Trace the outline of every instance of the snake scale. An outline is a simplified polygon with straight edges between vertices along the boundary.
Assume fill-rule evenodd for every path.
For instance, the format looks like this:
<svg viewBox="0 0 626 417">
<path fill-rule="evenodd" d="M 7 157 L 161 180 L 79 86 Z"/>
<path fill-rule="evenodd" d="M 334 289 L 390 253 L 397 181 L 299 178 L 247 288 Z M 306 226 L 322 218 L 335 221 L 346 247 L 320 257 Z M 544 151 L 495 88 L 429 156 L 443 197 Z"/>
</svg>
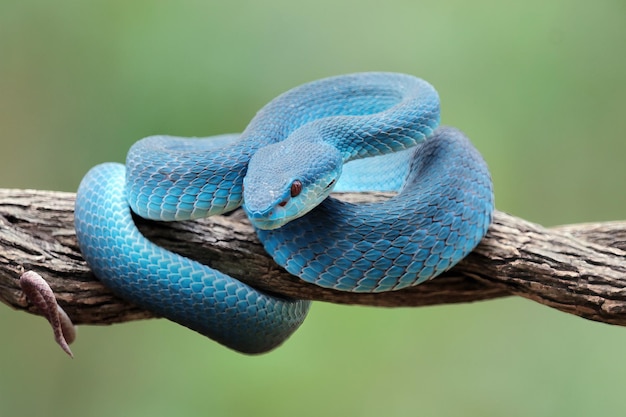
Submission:
<svg viewBox="0 0 626 417">
<path fill-rule="evenodd" d="M 487 232 L 494 206 L 490 174 L 480 154 L 459 130 L 439 126 L 439 97 L 433 86 L 418 78 L 398 73 L 357 73 L 327 78 L 301 85 L 275 98 L 260 110 L 240 135 L 225 135 L 201 139 L 160 136 L 145 137 L 130 148 L 125 165 L 109 162 L 92 168 L 80 183 L 75 206 L 75 225 L 80 249 L 96 276 L 117 295 L 243 353 L 262 353 L 279 345 L 299 327 L 308 312 L 309 302 L 265 294 L 219 271 L 159 247 L 142 236 L 133 222 L 131 210 L 142 217 L 167 221 L 193 219 L 228 212 L 242 205 L 267 252 L 287 271 L 310 283 L 344 291 L 376 292 L 395 290 L 419 284 L 447 270 L 471 252 Z M 351 204 L 328 197 L 332 190 L 372 188 L 398 190 L 398 194 L 380 203 Z"/>
</svg>

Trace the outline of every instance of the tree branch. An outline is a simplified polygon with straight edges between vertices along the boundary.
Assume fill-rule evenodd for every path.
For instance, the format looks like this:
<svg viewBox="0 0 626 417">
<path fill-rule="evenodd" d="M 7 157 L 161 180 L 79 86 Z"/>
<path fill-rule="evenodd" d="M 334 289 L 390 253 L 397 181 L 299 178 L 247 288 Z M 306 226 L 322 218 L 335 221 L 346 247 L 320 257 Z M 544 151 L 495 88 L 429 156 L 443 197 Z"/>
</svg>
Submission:
<svg viewBox="0 0 626 417">
<path fill-rule="evenodd" d="M 477 301 L 513 295 L 518 295 L 557 309 L 593 320 L 626 326 L 626 221 L 574 225 L 548 229 L 498 211 L 487 235 L 476 250 L 449 272 L 431 281 L 413 288 L 381 294 L 361 294 L 340 292 L 321 288 L 303 282 L 280 269 L 264 251 L 241 210 L 228 216 L 218 216 L 200 221 L 171 223 L 158 223 L 138 219 L 138 226 L 148 238 L 169 249 L 200 261 L 261 289 L 286 296 L 339 303 L 381 306 L 420 306 Z M 75 323 L 107 324 L 151 317 L 151 313 L 140 309 L 116 297 L 95 279 L 82 259 L 76 243 L 73 225 L 74 194 L 45 191 L 0 189 L 0 300 L 14 308 L 37 313 L 20 288 L 18 279 L 23 270 L 32 270 L 42 275 L 52 287 L 60 304 Z M 381 195 L 367 194 L 360 199 L 370 200 L 381 199 Z"/>
</svg>

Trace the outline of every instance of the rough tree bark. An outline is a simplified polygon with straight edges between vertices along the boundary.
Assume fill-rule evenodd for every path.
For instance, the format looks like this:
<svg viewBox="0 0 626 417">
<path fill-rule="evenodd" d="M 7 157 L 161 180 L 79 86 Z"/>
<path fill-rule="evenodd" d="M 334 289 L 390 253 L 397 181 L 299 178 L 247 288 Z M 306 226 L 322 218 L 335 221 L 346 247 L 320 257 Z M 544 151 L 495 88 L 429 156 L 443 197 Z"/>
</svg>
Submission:
<svg viewBox="0 0 626 417">
<path fill-rule="evenodd" d="M 338 303 L 383 306 L 420 306 L 477 301 L 513 295 L 525 297 L 554 308 L 589 319 L 619 325 L 626 325 L 626 221 L 572 225 L 549 229 L 497 211 L 488 234 L 474 252 L 449 272 L 429 282 L 413 288 L 382 294 L 353 294 L 324 289 L 302 282 L 282 270 L 266 255 L 249 224 L 240 211 L 228 216 L 218 216 L 200 221 L 171 223 L 161 223 L 138 220 L 141 231 L 155 242 L 174 251 L 196 259 L 263 290 L 287 296 Z M 117 298 L 95 279 L 82 258 L 76 243 L 73 226 L 74 194 L 45 191 L 0 189 L 0 300 L 14 308 L 37 313 L 21 290 L 17 279 L 24 270 L 38 271 L 49 283 L 61 305 L 76 324 L 107 324 L 151 317 L 150 313 Z M 379 195 L 369 194 L 358 198 L 362 200 L 380 199 Z"/>
</svg>

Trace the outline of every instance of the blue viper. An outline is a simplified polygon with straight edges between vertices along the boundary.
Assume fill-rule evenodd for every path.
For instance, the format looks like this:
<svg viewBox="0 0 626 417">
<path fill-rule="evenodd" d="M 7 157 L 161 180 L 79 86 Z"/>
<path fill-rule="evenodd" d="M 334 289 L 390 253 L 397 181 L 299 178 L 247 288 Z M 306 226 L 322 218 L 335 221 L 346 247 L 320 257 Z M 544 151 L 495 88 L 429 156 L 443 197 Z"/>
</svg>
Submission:
<svg viewBox="0 0 626 417">
<path fill-rule="evenodd" d="M 495 205 L 489 170 L 478 152 L 458 129 L 439 126 L 439 99 L 434 87 L 417 77 L 394 73 L 358 73 L 323 79 L 299 86 L 277 97 L 260 110 L 242 134 L 199 139 L 155 136 L 142 139 L 129 150 L 126 165 L 106 162 L 91 169 L 81 183 L 76 198 L 75 225 L 80 249 L 96 276 L 122 298 L 197 331 L 233 349 L 246 353 L 263 353 L 281 344 L 299 327 L 308 312 L 309 302 L 265 294 L 223 273 L 159 247 L 140 234 L 133 221 L 131 210 L 145 218 L 168 221 L 195 219 L 243 207 L 268 253 L 287 271 L 310 283 L 343 291 L 375 292 L 396 290 L 424 282 L 451 268 L 475 248 L 487 231 Z M 400 191 L 385 202 L 355 205 L 327 197 L 334 189 L 365 191 L 370 188 Z"/>
</svg>

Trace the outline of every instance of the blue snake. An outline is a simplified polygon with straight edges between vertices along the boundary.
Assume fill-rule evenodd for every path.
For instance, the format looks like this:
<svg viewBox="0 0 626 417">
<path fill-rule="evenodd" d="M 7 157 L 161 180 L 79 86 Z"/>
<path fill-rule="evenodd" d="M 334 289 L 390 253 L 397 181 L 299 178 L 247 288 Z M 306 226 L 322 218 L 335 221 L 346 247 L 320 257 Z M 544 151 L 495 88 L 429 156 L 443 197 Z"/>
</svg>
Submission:
<svg viewBox="0 0 626 417">
<path fill-rule="evenodd" d="M 278 96 L 260 110 L 241 134 L 200 139 L 159 136 L 144 138 L 131 147 L 125 165 L 110 162 L 93 167 L 82 180 L 76 196 L 75 222 L 78 244 L 87 263 L 102 282 L 121 297 L 243 353 L 263 353 L 279 345 L 299 327 L 309 310 L 309 302 L 263 293 L 219 271 L 163 249 L 146 239 L 136 228 L 131 211 L 145 218 L 168 221 L 194 219 L 227 212 L 242 206 L 266 250 L 280 266 L 305 281 L 341 291 L 375 292 L 396 290 L 424 282 L 451 268 L 473 250 L 487 232 L 494 206 L 490 174 L 480 154 L 459 130 L 439 126 L 439 96 L 433 87 L 422 79 L 398 73 L 358 73 L 327 78 L 304 84 Z M 351 204 L 328 197 L 331 191 L 350 187 L 400 190 L 387 201 L 365 204 Z M 373 172 L 362 166 L 369 162 Z"/>
</svg>

